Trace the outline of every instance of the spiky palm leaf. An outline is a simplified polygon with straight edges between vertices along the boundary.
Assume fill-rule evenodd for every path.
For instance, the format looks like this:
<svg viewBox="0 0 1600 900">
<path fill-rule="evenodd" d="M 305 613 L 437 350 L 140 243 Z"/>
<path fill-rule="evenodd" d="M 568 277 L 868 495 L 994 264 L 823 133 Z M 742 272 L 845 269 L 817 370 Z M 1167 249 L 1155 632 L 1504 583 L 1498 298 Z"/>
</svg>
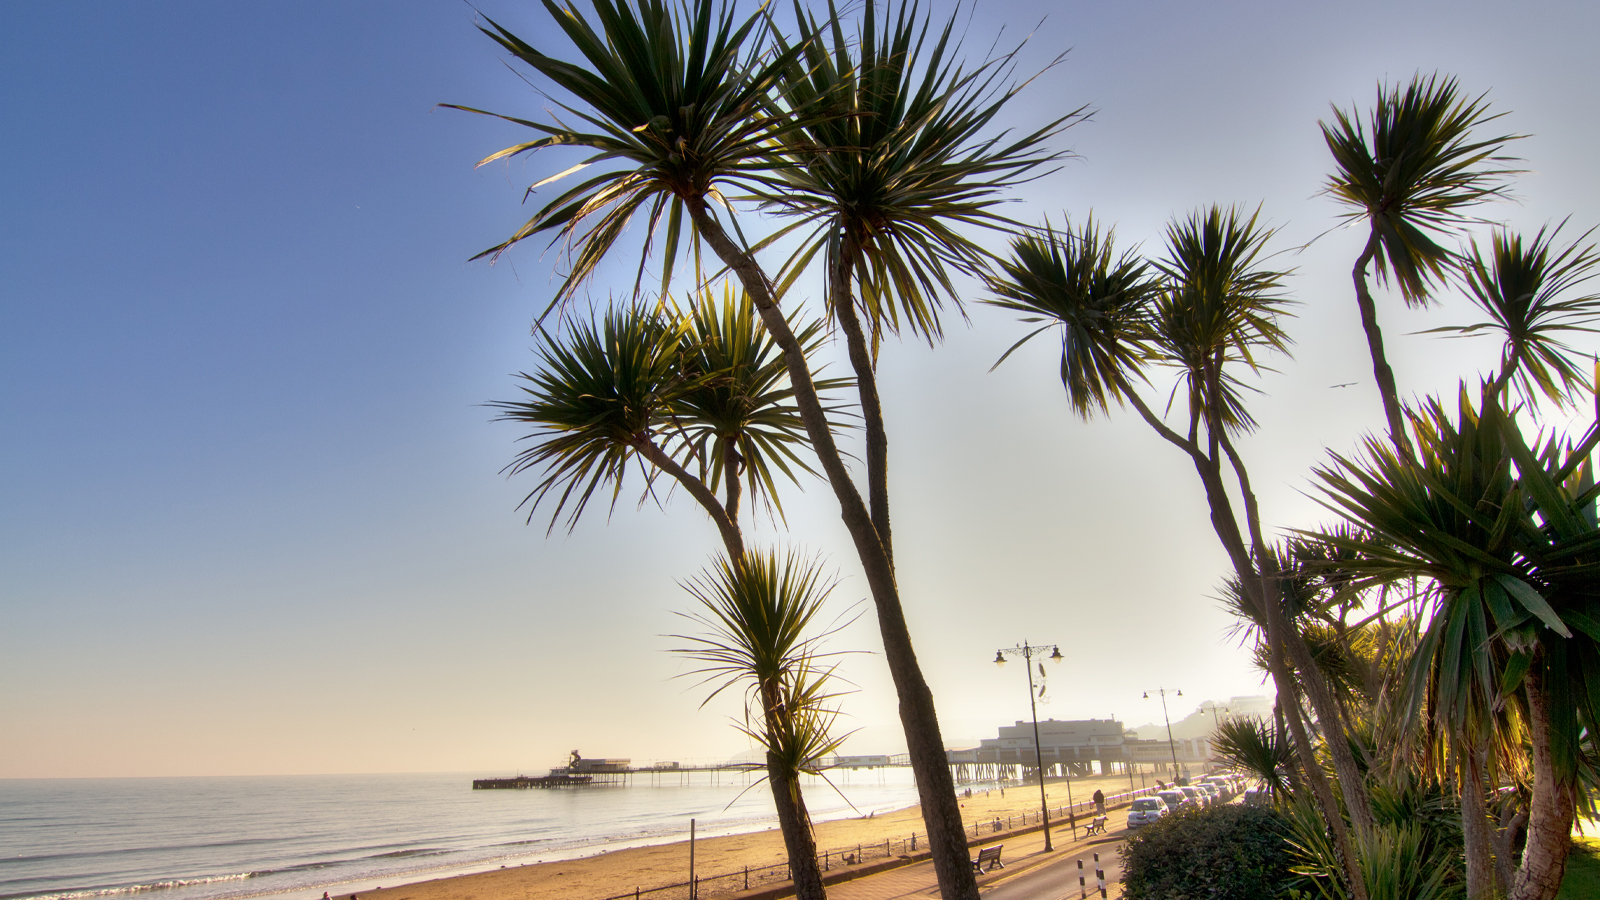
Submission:
<svg viewBox="0 0 1600 900">
<path fill-rule="evenodd" d="M 1150 340 L 1157 362 L 1179 370 L 1190 407 L 1209 425 L 1214 422 L 1230 431 L 1249 430 L 1256 425 L 1241 397 L 1242 385 L 1229 363 L 1241 363 L 1256 373 L 1265 367 L 1256 358 L 1263 350 L 1286 353 L 1290 342 L 1279 321 L 1293 303 L 1278 293 L 1287 273 L 1262 267 L 1264 247 L 1276 231 L 1258 224 L 1259 210 L 1246 216 L 1238 209 L 1212 206 L 1168 225 L 1166 256 L 1157 265 L 1166 278 L 1150 312 Z"/>
<path fill-rule="evenodd" d="M 567 526 L 573 529 L 595 493 L 609 484 L 613 508 L 630 464 L 651 439 L 672 399 L 707 376 L 703 373 L 686 373 L 682 365 L 687 323 L 642 303 L 607 310 L 599 320 L 572 321 L 561 339 L 547 338 L 540 350 L 541 364 L 534 374 L 519 373 L 524 399 L 489 403 L 501 412 L 495 420 L 523 422 L 534 428 L 519 440 L 530 442 L 504 471 L 514 475 L 530 470 L 544 469 L 544 477 L 524 499 L 530 520 L 539 505 L 556 491 L 550 531 L 568 507 Z M 642 465 L 648 492 L 653 470 Z"/>
<path fill-rule="evenodd" d="M 1043 229 L 1025 232 L 1013 240 L 1011 257 L 1000 262 L 1000 272 L 986 279 L 993 298 L 984 302 L 1022 314 L 1022 322 L 1041 324 L 1010 347 L 995 365 L 999 365 L 1020 346 L 1046 330 L 1060 327 L 1062 344 L 1060 375 L 1074 412 L 1086 420 L 1125 401 L 1123 385 L 1142 377 L 1141 366 L 1148 354 L 1146 317 L 1158 284 L 1150 265 L 1131 251 L 1116 253 L 1114 228 L 1102 232 L 1091 216 L 1075 231 L 1069 222 L 1058 232 L 1047 222 Z"/>
<path fill-rule="evenodd" d="M 749 297 L 725 282 L 719 299 L 715 286 L 700 292 L 683 330 L 685 371 L 702 374 L 689 387 L 676 393 L 665 411 L 673 455 L 698 461 L 702 479 L 716 492 L 725 478 L 745 478 L 750 496 L 773 506 L 781 514 L 776 474 L 797 483 L 800 473 L 816 474 L 798 451 L 809 445 L 781 351 L 761 326 Z M 823 325 L 817 321 L 796 324 L 796 335 L 808 357 L 823 344 Z M 816 379 L 819 394 L 848 385 L 848 379 Z"/>
<path fill-rule="evenodd" d="M 658 227 L 665 221 L 661 285 L 666 294 L 686 227 L 686 206 L 725 201 L 726 187 L 749 191 L 771 180 L 784 163 L 772 153 L 772 142 L 805 123 L 805 114 L 773 115 L 770 94 L 799 49 L 771 52 L 766 14 L 759 10 L 741 21 L 730 3 L 713 0 L 592 0 L 599 29 L 571 2 L 541 1 L 584 61 L 576 64 L 548 56 L 489 18 L 479 29 L 580 104 L 558 103 L 563 114 L 581 124 L 547 123 L 451 104 L 451 108 L 498 117 L 545 136 L 511 146 L 482 159 L 480 165 L 551 147 L 572 146 L 596 151 L 581 162 L 532 186 L 529 192 L 596 164 L 610 164 L 607 170 L 557 194 L 508 239 L 478 255 L 493 257 L 519 241 L 552 229 L 571 247 L 571 267 L 551 306 L 571 297 L 618 241 L 632 218 L 642 210 L 647 216 L 645 245 L 638 268 L 641 279 Z"/>
<path fill-rule="evenodd" d="M 740 731 L 767 750 L 784 771 L 791 774 L 823 775 L 825 758 L 832 756 L 855 731 L 836 733 L 834 728 L 840 713 L 835 701 L 849 692 L 834 690 L 836 666 L 821 667 L 812 657 L 800 657 L 782 677 L 776 696 L 779 704 L 772 715 L 752 716 L 749 706 L 744 724 L 739 726 Z"/>
<path fill-rule="evenodd" d="M 1504 194 L 1506 179 L 1519 171 L 1505 166 L 1512 159 L 1501 155 L 1505 144 L 1522 136 L 1509 133 L 1485 140 L 1475 140 L 1470 133 L 1504 114 L 1490 114 L 1483 94 L 1471 100 L 1461 97 L 1456 78 L 1442 78 L 1436 73 L 1425 78 L 1419 74 L 1404 88 L 1379 86 L 1375 106 L 1364 123 L 1357 114 L 1334 107 L 1334 123 L 1319 123 L 1336 167 L 1324 191 L 1349 209 L 1344 218 L 1369 221 L 1379 280 L 1393 279 L 1408 306 L 1426 304 L 1433 283 L 1446 275 L 1453 254 L 1433 239 L 1443 233 L 1454 233 L 1469 222 L 1465 210 Z"/>
<path fill-rule="evenodd" d="M 692 672 L 714 687 L 706 702 L 732 686 L 744 685 L 756 692 L 775 690 L 784 676 L 800 659 L 815 658 L 815 644 L 836 629 L 830 628 L 807 634 L 836 583 L 823 575 L 820 560 L 784 551 L 749 552 L 741 565 L 719 555 L 706 571 L 682 584 L 703 608 L 685 616 L 705 628 L 704 635 L 673 635 L 689 644 L 675 651 L 703 665 Z"/>
<path fill-rule="evenodd" d="M 1562 405 L 1589 386 L 1586 375 L 1572 359 L 1572 350 L 1561 339 L 1574 333 L 1594 333 L 1594 321 L 1600 317 L 1600 294 L 1561 296 L 1596 276 L 1600 258 L 1594 245 L 1579 247 L 1595 230 L 1586 231 L 1560 250 L 1553 246 L 1564 222 L 1553 230 L 1543 227 L 1529 240 L 1504 228 L 1494 231 L 1487 254 L 1475 239 L 1460 268 L 1469 297 L 1490 319 L 1470 325 L 1431 329 L 1467 335 L 1483 332 L 1504 336 L 1498 381 L 1512 380 L 1523 399 L 1531 401 L 1540 394 Z"/>
<path fill-rule="evenodd" d="M 1420 576 L 1432 583 L 1434 611 L 1409 669 L 1402 714 L 1413 719 L 1425 711 L 1454 734 L 1487 734 L 1493 725 L 1490 716 L 1502 695 L 1508 645 L 1497 638 L 1536 619 L 1570 634 L 1547 602 L 1529 583 L 1530 571 L 1516 548 L 1526 511 L 1523 491 L 1512 468 L 1507 439 L 1515 426 L 1493 406 L 1479 414 L 1462 388 L 1455 416 L 1433 401 L 1413 417 L 1416 459 L 1404 458 L 1386 441 L 1368 437 L 1360 462 L 1334 454 L 1334 464 L 1317 470 L 1328 506 L 1368 530 L 1370 538 L 1353 540 L 1328 537 L 1356 554 L 1349 567 L 1375 582 Z"/>
<path fill-rule="evenodd" d="M 1014 224 L 995 210 L 1008 190 L 1042 174 L 1063 155 L 1044 144 L 1083 114 L 1077 109 L 1023 135 L 992 131 L 999 113 L 1023 86 L 1010 79 L 1015 51 L 989 58 L 969 69 L 959 60 L 958 11 L 937 28 L 916 2 L 902 2 L 881 20 L 876 0 L 864 4 L 857 36 L 848 38 L 832 0 L 823 22 L 796 2 L 797 47 L 805 51 L 785 68 L 783 97 L 788 105 L 824 113 L 780 138 L 784 154 L 795 164 L 781 172 L 782 185 L 757 191 L 772 211 L 798 220 L 787 229 L 805 234 L 781 281 L 790 281 L 821 253 L 831 274 L 847 244 L 860 254 L 857 302 L 867 320 L 874 346 L 885 331 L 897 334 L 902 327 L 931 342 L 941 336 L 940 312 L 946 300 L 960 306 L 952 275 L 980 276 L 989 256 L 961 227 L 1000 228 Z"/>
<path fill-rule="evenodd" d="M 1286 798 L 1290 788 L 1289 772 L 1294 764 L 1294 750 L 1285 734 L 1255 718 L 1230 717 L 1220 722 L 1210 742 L 1214 756 L 1230 767 L 1256 779 L 1276 798 Z"/>
</svg>

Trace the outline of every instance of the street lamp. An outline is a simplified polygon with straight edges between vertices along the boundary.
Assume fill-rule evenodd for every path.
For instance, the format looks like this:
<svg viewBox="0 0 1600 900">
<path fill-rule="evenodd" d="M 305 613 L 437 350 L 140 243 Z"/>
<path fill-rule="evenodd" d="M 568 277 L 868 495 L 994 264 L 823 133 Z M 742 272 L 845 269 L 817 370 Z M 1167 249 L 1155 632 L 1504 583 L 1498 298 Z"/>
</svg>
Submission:
<svg viewBox="0 0 1600 900">
<path fill-rule="evenodd" d="M 1220 729 L 1220 722 L 1219 711 L 1232 711 L 1231 707 L 1220 705 L 1213 702 L 1207 709 L 1213 713 L 1214 723 L 1214 730 Z"/>
<path fill-rule="evenodd" d="M 1169 749 L 1172 756 L 1174 782 L 1178 777 L 1179 770 L 1175 752 L 1175 744 L 1172 734 L 1170 723 L 1170 718 L 1165 701 L 1165 696 L 1170 690 L 1159 687 L 1157 692 L 1160 696 L 1169 739 Z M 1171 691 L 1178 697 L 1182 696 L 1181 688 Z M 1142 699 L 1149 699 L 1149 692 L 1145 691 Z"/>
<path fill-rule="evenodd" d="M 1032 646 L 1026 642 L 1015 647 L 999 649 L 993 662 L 1003 668 L 1008 655 L 1024 658 L 1028 678 L 1030 702 L 1035 742 L 1036 760 L 1040 789 L 1043 830 L 1045 841 L 1045 852 L 1053 851 L 1042 761 L 1042 747 L 1039 734 L 1036 707 L 1032 660 L 1036 657 L 1042 657 L 1049 650 L 1049 659 L 1058 663 L 1064 658 L 1056 645 Z M 1076 838 L 1075 819 L 1071 809 L 1072 801 L 1069 777 L 1068 782 L 1069 806 L 1069 819 L 1072 825 L 1073 837 Z M 1039 672 L 1043 676 L 1042 665 Z"/>
</svg>

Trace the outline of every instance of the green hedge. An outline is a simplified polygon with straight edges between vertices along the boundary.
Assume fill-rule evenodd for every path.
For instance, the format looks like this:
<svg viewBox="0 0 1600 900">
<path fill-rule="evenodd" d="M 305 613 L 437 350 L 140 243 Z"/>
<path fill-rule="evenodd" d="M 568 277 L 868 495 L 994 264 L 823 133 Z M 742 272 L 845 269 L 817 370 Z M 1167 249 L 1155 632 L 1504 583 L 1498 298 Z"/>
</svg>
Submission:
<svg viewBox="0 0 1600 900">
<path fill-rule="evenodd" d="M 1268 808 L 1226 805 L 1208 808 L 1184 810 L 1138 830 L 1122 845 L 1124 897 L 1130 900 L 1269 900 L 1279 896 L 1293 877 L 1289 871 L 1291 856 L 1285 840 L 1287 829 L 1279 814 Z"/>
</svg>

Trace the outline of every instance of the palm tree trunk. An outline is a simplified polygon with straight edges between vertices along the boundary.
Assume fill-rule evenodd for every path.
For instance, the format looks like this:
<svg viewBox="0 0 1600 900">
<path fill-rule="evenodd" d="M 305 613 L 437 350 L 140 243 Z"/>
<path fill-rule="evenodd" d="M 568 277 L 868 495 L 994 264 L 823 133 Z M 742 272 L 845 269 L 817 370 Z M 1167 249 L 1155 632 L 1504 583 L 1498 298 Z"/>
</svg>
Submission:
<svg viewBox="0 0 1600 900">
<path fill-rule="evenodd" d="M 978 900 L 978 892 L 967 849 L 960 812 L 931 694 L 917 662 L 904 617 L 890 556 L 877 531 L 870 512 L 850 477 L 825 416 L 802 347 L 774 300 L 768 279 L 754 259 L 737 245 L 707 211 L 703 202 L 687 203 L 698 232 L 739 279 L 760 314 L 769 333 L 782 350 L 796 401 L 811 443 L 839 503 L 841 517 L 854 543 L 875 604 L 887 664 L 896 685 L 900 713 L 936 873 L 944 900 Z"/>
<path fill-rule="evenodd" d="M 1552 746 L 1552 722 L 1549 693 L 1545 684 L 1545 662 L 1541 657 L 1530 667 L 1524 680 L 1531 742 L 1534 783 L 1529 810 L 1528 831 L 1522 862 L 1509 895 L 1510 900 L 1553 900 L 1559 891 L 1571 845 L 1571 832 L 1575 813 L 1576 791 L 1573 773 L 1558 771 Z"/>
<path fill-rule="evenodd" d="M 1485 789 L 1483 776 L 1488 749 L 1486 742 L 1470 740 L 1462 737 L 1453 742 L 1458 762 L 1460 810 L 1462 818 L 1468 900 L 1492 900 L 1500 891 L 1494 863 L 1495 853 L 1484 800 Z"/>
<path fill-rule="evenodd" d="M 1267 605 L 1262 611 L 1268 616 L 1277 618 L 1280 629 L 1278 636 L 1301 677 L 1301 683 L 1323 727 L 1324 735 L 1350 818 L 1358 833 L 1365 836 L 1375 828 L 1375 821 L 1366 787 L 1365 779 L 1351 752 L 1341 709 L 1298 629 L 1282 617 L 1278 599 L 1277 579 L 1282 575 L 1278 562 L 1265 543 L 1261 529 L 1259 508 L 1244 462 L 1221 428 L 1216 431 L 1239 483 L 1252 545 L 1257 548 L 1263 580 L 1262 601 Z M 1218 490 L 1222 489 L 1218 475 Z"/>
<path fill-rule="evenodd" d="M 857 261 L 858 250 L 855 241 L 847 235 L 842 240 L 838 259 L 831 274 L 830 295 L 834 313 L 847 340 L 848 355 L 855 374 L 865 430 L 869 505 L 874 526 L 892 564 L 893 558 L 887 479 L 887 438 L 875 374 L 875 361 L 868 345 L 854 305 L 851 276 Z"/>
<path fill-rule="evenodd" d="M 1362 326 L 1367 340 L 1375 378 L 1381 397 L 1392 441 L 1403 458 L 1410 459 L 1414 456 L 1405 428 L 1403 411 L 1399 402 L 1396 383 L 1392 369 L 1387 362 L 1381 329 L 1378 324 L 1375 305 L 1367 280 L 1367 268 L 1377 252 L 1378 238 L 1374 231 L 1352 271 Z"/>
<path fill-rule="evenodd" d="M 1191 438 L 1186 438 L 1169 429 L 1125 379 L 1119 378 L 1119 387 L 1144 420 L 1163 438 L 1184 451 L 1190 458 L 1205 491 L 1213 529 L 1233 565 L 1247 598 L 1256 604 L 1264 618 L 1274 681 L 1280 697 L 1287 697 L 1291 703 L 1298 704 L 1299 691 L 1283 661 L 1287 629 L 1277 597 L 1277 582 L 1260 573 L 1250 552 L 1222 478 L 1220 459 L 1201 450 L 1192 436 L 1195 419 L 1191 419 Z M 1289 716 L 1296 751 L 1344 866 L 1352 900 L 1369 900 L 1344 819 L 1325 776 L 1315 758 L 1315 751 L 1296 707 Z M 1246 470 L 1230 444 L 1225 445 L 1249 505 L 1253 503 Z M 1208 428 L 1214 444 L 1223 445 L 1220 428 Z M 1252 517 L 1251 522 L 1258 528 L 1258 517 Z"/>
<path fill-rule="evenodd" d="M 1296 707 L 1287 711 L 1297 753 L 1339 854 L 1344 862 L 1351 900 L 1368 900 L 1365 882 L 1342 814 L 1325 775 L 1316 759 L 1313 746 L 1299 714 L 1299 683 L 1293 680 L 1283 658 L 1284 651 L 1290 642 L 1286 637 L 1291 628 L 1285 620 L 1277 595 L 1277 582 L 1258 573 L 1239 528 L 1217 464 L 1194 451 L 1192 457 L 1206 491 L 1214 530 L 1232 559 L 1241 584 L 1260 609 L 1267 626 L 1266 632 L 1275 685 L 1281 697 L 1286 697 Z M 1339 735 L 1336 730 L 1333 735 L 1324 734 L 1330 748 Z M 1348 790 L 1341 782 L 1341 788 L 1348 795 Z M 1337 728 L 1337 718 L 1332 727 Z"/>
<path fill-rule="evenodd" d="M 804 803 L 797 777 L 780 763 L 776 754 L 769 752 L 767 756 L 767 773 L 779 819 L 780 829 L 788 854 L 796 900 L 826 900 L 826 890 L 818 863 L 815 836 Z"/>
</svg>

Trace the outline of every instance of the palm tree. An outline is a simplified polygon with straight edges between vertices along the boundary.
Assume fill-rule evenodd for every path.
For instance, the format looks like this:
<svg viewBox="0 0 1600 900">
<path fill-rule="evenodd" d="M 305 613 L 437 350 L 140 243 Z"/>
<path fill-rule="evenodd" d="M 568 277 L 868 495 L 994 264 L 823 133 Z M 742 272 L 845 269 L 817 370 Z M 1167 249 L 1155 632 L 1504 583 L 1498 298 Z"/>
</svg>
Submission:
<svg viewBox="0 0 1600 900">
<path fill-rule="evenodd" d="M 541 503 L 553 503 L 552 530 L 565 512 L 568 526 L 573 528 L 596 492 L 608 487 L 614 507 L 631 464 L 643 470 L 645 499 L 651 495 L 660 472 L 685 489 L 718 526 L 727 556 L 722 569 L 732 592 L 757 590 L 762 585 L 750 582 L 772 569 L 742 574 L 747 554 L 739 517 L 744 493 L 780 509 L 775 475 L 794 480 L 811 469 L 795 450 L 804 442 L 784 362 L 769 337 L 757 327 L 749 298 L 708 290 L 699 294 L 694 311 L 683 315 L 665 303 L 616 306 L 587 321 L 572 319 L 559 337 L 546 336 L 539 370 L 521 376 L 524 399 L 489 404 L 501 411 L 500 419 L 532 424 L 527 446 L 506 469 L 512 474 L 536 469 L 545 475 L 525 499 L 530 519 Z M 778 754 L 769 768 L 780 824 L 794 868 L 797 894 L 812 900 L 824 897 L 808 820 L 791 770 L 778 763 L 789 758 L 781 744 L 772 744 Z M 805 613 L 772 651 L 787 668 L 809 645 L 798 637 L 826 593 L 811 581 L 801 584 L 787 576 L 772 586 L 800 591 L 789 602 Z M 817 705 L 762 733 L 792 742 L 796 723 L 812 728 L 808 743 L 826 742 L 828 717 Z M 821 322 L 803 323 L 798 334 L 809 354 L 820 346 Z M 827 680 L 814 677 L 790 687 L 814 691 Z M 764 700 L 762 722 L 772 726 L 773 705 Z M 820 381 L 823 390 L 839 387 L 838 381 Z"/>
<path fill-rule="evenodd" d="M 729 196 L 771 200 L 797 188 L 787 177 L 835 150 L 829 142 L 807 152 L 803 132 L 838 117 L 843 95 L 831 86 L 807 94 L 795 72 L 823 28 L 802 15 L 805 38 L 793 44 L 776 39 L 776 22 L 763 10 L 741 21 L 728 4 L 707 0 L 594 0 L 596 27 L 573 5 L 544 0 L 546 8 L 579 52 L 581 63 L 548 57 L 490 19 L 482 31 L 573 99 L 560 105 L 573 126 L 499 116 L 542 135 L 493 154 L 484 163 L 557 146 L 585 147 L 590 157 L 533 187 L 537 188 L 596 164 L 606 169 L 555 196 L 507 240 L 484 252 L 490 256 L 546 230 L 570 248 L 571 268 L 551 307 L 570 297 L 616 246 L 629 219 L 642 212 L 648 221 L 636 285 L 662 231 L 662 289 L 669 285 L 686 231 L 697 258 L 702 243 L 737 277 L 784 358 L 797 411 L 852 536 L 875 603 L 939 878 L 945 897 L 975 900 L 977 896 L 932 697 L 917 663 L 899 596 L 887 524 L 886 448 L 874 384 L 861 385 L 868 444 L 870 505 L 856 486 L 834 438 L 799 336 L 777 301 L 801 262 L 788 266 L 783 279 L 770 278 L 742 230 Z M 993 221 L 985 209 L 996 200 L 992 189 L 1049 157 L 1033 149 L 1045 135 L 998 144 L 979 137 L 1011 90 L 988 97 L 986 83 L 951 69 L 947 42 L 934 51 L 935 68 L 907 67 L 902 48 L 920 20 L 912 6 L 882 41 L 860 43 L 874 59 L 873 85 L 916 84 L 903 95 L 920 118 L 889 122 L 902 149 L 880 142 L 881 156 L 920 186 L 902 202 L 929 202 L 865 250 L 840 253 L 841 264 L 829 276 L 872 283 L 877 297 L 951 283 L 945 269 L 975 265 L 970 249 L 949 226 Z M 836 55 L 847 46 L 837 17 L 827 23 Z M 858 374 L 872 372 L 852 338 L 851 362 Z M 844 293 L 829 292 L 834 312 L 855 309 Z M 888 276 L 874 279 L 872 258 Z M 1014 167 L 1007 156 L 1028 161 Z"/>
<path fill-rule="evenodd" d="M 690 643 L 677 651 L 705 665 L 694 672 L 715 686 L 707 701 L 736 684 L 747 687 L 745 724 L 740 729 L 766 749 L 766 769 L 788 854 L 797 896 L 811 900 L 825 897 L 812 826 L 798 778 L 803 773 L 817 774 L 819 759 L 832 754 L 848 735 L 834 736 L 831 728 L 836 712 L 827 705 L 839 695 L 829 691 L 832 669 L 819 667 L 816 644 L 835 629 L 808 635 L 834 585 L 821 577 L 819 560 L 769 552 L 748 554 L 741 564 L 723 556 L 683 587 L 701 603 L 701 611 L 689 617 L 705 628 L 705 634 L 677 637 Z"/>
<path fill-rule="evenodd" d="M 1461 265 L 1462 280 L 1473 302 L 1489 319 L 1466 326 L 1446 326 L 1432 331 L 1469 335 L 1485 332 L 1502 336 L 1502 352 L 1492 389 L 1496 398 L 1513 382 L 1522 400 L 1532 403 L 1539 395 L 1563 405 L 1591 386 L 1571 357 L 1574 351 L 1561 339 L 1571 334 L 1594 333 L 1594 322 L 1600 318 L 1600 295 L 1569 296 L 1571 290 L 1595 277 L 1600 260 L 1594 245 L 1580 246 L 1595 230 L 1589 229 L 1561 249 L 1553 245 L 1566 221 L 1551 229 L 1543 226 L 1530 240 L 1505 228 L 1494 231 L 1487 254 L 1474 239 Z"/>
<path fill-rule="evenodd" d="M 1012 256 L 989 282 L 993 305 L 1022 314 L 1025 321 L 1046 323 L 1017 342 L 1011 350 L 1058 324 L 1062 334 L 1061 377 L 1072 407 L 1084 419 L 1114 403 L 1131 405 L 1155 432 L 1190 458 L 1207 497 L 1212 525 L 1252 606 L 1264 618 L 1272 672 L 1282 698 L 1297 697 L 1296 685 L 1284 666 L 1286 656 L 1294 662 L 1324 724 L 1336 729 L 1339 718 L 1305 645 L 1285 623 L 1279 595 L 1278 566 L 1262 535 L 1259 513 L 1243 459 L 1233 445 L 1233 435 L 1254 428 L 1235 369 L 1260 370 L 1262 353 L 1287 352 L 1288 339 L 1278 323 L 1289 302 L 1278 293 L 1285 273 L 1262 266 L 1264 247 L 1274 232 L 1257 224 L 1257 215 L 1213 206 L 1168 225 L 1166 257 L 1152 265 L 1114 249 L 1114 236 L 1089 224 L 1060 232 L 1049 226 L 1014 239 Z M 1288 719 L 1296 747 L 1324 817 L 1339 846 L 1355 897 L 1365 900 L 1352 844 L 1303 726 L 1293 714 Z M 1151 363 L 1174 371 L 1179 381 L 1173 392 L 1186 421 L 1174 429 L 1143 398 L 1138 387 Z M 1329 739 L 1346 802 L 1359 827 L 1366 796 L 1345 742 Z M 1225 480 L 1231 471 L 1245 512 L 1242 523 Z"/>
<path fill-rule="evenodd" d="M 1551 442 L 1537 456 L 1527 448 L 1505 406 L 1510 385 L 1530 404 L 1540 395 L 1562 404 L 1588 386 L 1561 337 L 1591 330 L 1600 313 L 1600 296 L 1569 296 L 1600 264 L 1593 246 L 1579 247 L 1590 231 L 1559 251 L 1552 246 L 1559 228 L 1539 231 L 1530 242 L 1504 230 L 1495 233 L 1487 257 L 1474 241 L 1462 269 L 1470 297 L 1490 318 L 1474 325 L 1434 329 L 1462 334 L 1497 333 L 1502 339 L 1499 367 L 1483 386 L 1481 409 L 1474 409 L 1463 386 L 1454 417 L 1433 401 L 1412 418 L 1420 456 L 1400 455 L 1369 439 L 1362 461 L 1336 456 L 1334 466 L 1318 471 L 1334 509 L 1374 531 L 1366 540 L 1345 535 L 1329 538 L 1357 554 L 1353 567 L 1377 582 L 1424 577 L 1432 598 L 1432 618 L 1412 661 L 1402 719 L 1413 722 L 1422 717 L 1447 736 L 1457 761 L 1471 896 L 1510 889 L 1521 896 L 1540 896 L 1538 885 L 1559 884 L 1566 833 L 1581 754 L 1563 760 L 1553 747 L 1578 747 L 1579 715 L 1561 687 L 1591 664 L 1588 641 L 1574 640 L 1556 604 L 1571 604 L 1578 622 L 1587 622 L 1590 587 L 1570 580 L 1595 562 L 1582 549 L 1595 528 L 1593 511 L 1584 512 L 1588 454 L 1600 433 L 1593 430 L 1576 450 Z M 1509 840 L 1494 841 L 1483 802 L 1494 761 L 1520 724 L 1524 720 L 1534 748 L 1535 801 L 1527 811 L 1531 832 L 1536 811 L 1546 839 L 1530 842 L 1521 870 L 1512 877 Z"/>
<path fill-rule="evenodd" d="M 1284 733 L 1257 719 L 1251 718 L 1229 717 L 1219 724 L 1211 741 L 1212 750 L 1225 764 L 1252 777 L 1276 800 L 1281 801 L 1289 796 L 1293 777 L 1294 751 Z"/>
<path fill-rule="evenodd" d="M 1392 370 L 1388 364 L 1368 280 L 1368 266 L 1375 266 L 1381 284 L 1392 279 L 1407 306 L 1426 306 L 1435 284 L 1447 274 L 1456 257 L 1434 239 L 1455 232 L 1470 221 L 1465 210 L 1504 194 L 1506 178 L 1518 171 L 1502 166 L 1511 159 L 1500 155 L 1506 143 L 1522 137 L 1513 133 L 1476 141 L 1470 133 L 1504 114 L 1490 114 L 1483 94 L 1471 100 L 1462 97 L 1456 80 L 1434 74 L 1425 78 L 1418 74 L 1406 88 L 1379 86 L 1375 106 L 1364 124 L 1357 113 L 1333 108 L 1333 123 L 1319 123 L 1336 167 L 1324 191 L 1350 209 L 1343 218 L 1369 223 L 1369 237 L 1352 270 L 1357 302 L 1391 438 L 1402 453 L 1408 452 L 1405 423 Z"/>
<path fill-rule="evenodd" d="M 1351 565 L 1373 582 L 1415 577 L 1427 579 L 1432 614 L 1408 672 L 1406 706 L 1413 719 L 1428 715 L 1451 737 L 1461 768 L 1461 791 L 1470 893 L 1474 898 L 1507 888 L 1516 900 L 1546 900 L 1558 890 L 1574 813 L 1581 729 L 1600 723 L 1600 697 L 1589 691 L 1587 678 L 1600 675 L 1600 622 L 1590 621 L 1600 604 L 1594 581 L 1600 570 L 1600 535 L 1593 518 L 1594 491 L 1586 459 L 1600 440 L 1595 428 L 1573 449 L 1553 437 L 1538 454 L 1526 446 L 1513 418 L 1490 402 L 1475 410 L 1464 388 L 1454 415 L 1434 401 L 1412 416 L 1416 455 L 1405 459 L 1384 442 L 1369 438 L 1359 459 L 1338 456 L 1318 473 L 1330 506 L 1382 541 L 1348 543 L 1361 558 Z M 1508 707 L 1527 723 L 1535 782 L 1529 809 L 1529 839 L 1514 880 L 1505 878 L 1511 861 L 1503 858 L 1497 874 L 1482 799 L 1486 791 L 1480 766 L 1497 727 L 1496 712 Z"/>
</svg>

